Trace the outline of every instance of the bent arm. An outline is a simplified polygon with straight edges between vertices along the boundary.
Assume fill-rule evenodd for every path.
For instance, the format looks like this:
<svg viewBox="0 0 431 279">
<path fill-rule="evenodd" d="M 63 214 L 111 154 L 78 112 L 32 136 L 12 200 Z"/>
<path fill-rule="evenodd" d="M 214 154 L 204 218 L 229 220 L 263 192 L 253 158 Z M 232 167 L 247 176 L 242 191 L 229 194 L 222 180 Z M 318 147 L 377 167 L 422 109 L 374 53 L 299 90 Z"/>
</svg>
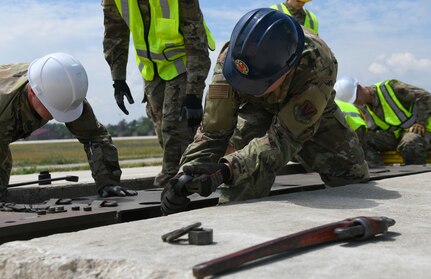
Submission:
<svg viewBox="0 0 431 279">
<path fill-rule="evenodd" d="M 84 101 L 84 109 L 82 115 L 76 120 L 66 124 L 67 127 L 76 138 L 84 145 L 84 149 L 86 153 L 90 167 L 98 189 L 108 185 L 119 185 L 121 174 L 122 173 L 119 165 L 117 149 L 113 144 L 110 135 L 106 129 L 96 118 L 90 105 L 87 101 Z"/>
<path fill-rule="evenodd" d="M 194 142 L 189 145 L 183 155 L 180 164 L 180 165 L 207 162 L 217 162 L 225 153 L 229 142 L 237 123 L 237 119 L 239 102 L 237 94 L 227 82 L 222 74 L 222 70 L 224 58 L 222 50 L 215 67 L 213 77 L 206 96 L 204 113 L 202 123 L 197 132 L 194 138 Z"/>
</svg>

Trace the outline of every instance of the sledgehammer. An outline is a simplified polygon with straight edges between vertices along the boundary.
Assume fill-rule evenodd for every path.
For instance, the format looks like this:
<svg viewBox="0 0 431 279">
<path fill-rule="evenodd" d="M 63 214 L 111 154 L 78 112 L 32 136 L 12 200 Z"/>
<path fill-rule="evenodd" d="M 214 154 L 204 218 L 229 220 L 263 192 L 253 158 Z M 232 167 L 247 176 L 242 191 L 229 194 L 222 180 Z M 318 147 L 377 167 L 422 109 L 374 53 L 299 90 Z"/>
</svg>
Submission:
<svg viewBox="0 0 431 279">
<path fill-rule="evenodd" d="M 49 182 L 61 180 L 64 180 L 74 182 L 78 182 L 79 178 L 78 176 L 65 176 L 63 177 L 54 178 L 42 179 L 33 181 L 17 183 L 13 184 L 10 184 L 6 187 L 13 187 L 27 185 L 33 184 L 37 183 L 41 185 L 46 184 Z"/>
</svg>

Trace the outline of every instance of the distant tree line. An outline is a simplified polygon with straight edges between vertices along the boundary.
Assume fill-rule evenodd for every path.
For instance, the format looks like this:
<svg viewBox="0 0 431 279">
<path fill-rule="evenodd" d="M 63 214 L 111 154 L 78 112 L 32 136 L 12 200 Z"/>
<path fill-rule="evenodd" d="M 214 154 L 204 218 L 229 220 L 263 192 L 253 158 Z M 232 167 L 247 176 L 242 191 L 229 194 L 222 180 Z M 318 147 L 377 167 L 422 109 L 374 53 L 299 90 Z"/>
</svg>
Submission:
<svg viewBox="0 0 431 279">
<path fill-rule="evenodd" d="M 155 135 L 154 125 L 150 119 L 146 117 L 141 117 L 140 119 L 131 121 L 132 122 L 127 122 L 123 118 L 118 124 L 114 125 L 109 124 L 105 126 L 113 137 L 141 136 Z"/>
<path fill-rule="evenodd" d="M 140 119 L 129 122 L 123 119 L 117 124 L 113 125 L 111 124 L 105 125 L 111 136 L 116 137 L 139 136 L 155 135 L 154 126 L 150 119 L 146 117 L 141 117 Z M 33 132 L 31 136 L 26 139 L 28 140 L 51 139 L 70 139 L 74 137 L 69 131 L 63 123 L 48 123 L 41 128 Z"/>
</svg>

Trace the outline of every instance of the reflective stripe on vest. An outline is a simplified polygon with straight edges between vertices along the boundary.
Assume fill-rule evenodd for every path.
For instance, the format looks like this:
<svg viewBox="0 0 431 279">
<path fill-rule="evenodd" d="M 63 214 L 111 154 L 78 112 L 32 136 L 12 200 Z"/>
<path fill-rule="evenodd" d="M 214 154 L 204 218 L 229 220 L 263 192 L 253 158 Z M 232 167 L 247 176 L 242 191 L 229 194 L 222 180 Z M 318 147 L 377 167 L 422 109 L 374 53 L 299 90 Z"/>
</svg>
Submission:
<svg viewBox="0 0 431 279">
<path fill-rule="evenodd" d="M 360 108 L 363 113 L 365 117 L 367 125 L 370 130 L 374 130 L 378 127 L 383 130 L 393 132 L 396 138 L 400 137 L 401 133 L 404 129 L 399 127 L 391 126 L 379 118 L 374 112 L 370 110 L 368 106 L 364 107 L 366 108 Z"/>
<path fill-rule="evenodd" d="M 431 133 L 431 117 L 429 118 L 428 119 L 426 126 L 426 131 Z"/>
<path fill-rule="evenodd" d="M 184 45 L 184 39 L 182 35 L 179 31 L 179 14 L 178 1 L 172 0 L 150 0 L 151 20 L 148 36 L 145 33 L 144 23 L 142 18 L 140 9 L 137 1 L 127 0 L 115 0 L 116 5 L 122 17 L 128 26 L 133 39 L 136 55 L 136 61 L 139 69 L 142 75 L 145 80 L 152 80 L 154 76 L 155 67 L 153 63 L 157 64 L 157 70 L 160 77 L 164 80 L 170 80 L 183 73 L 186 72 L 186 55 Z M 215 49 L 215 41 L 211 33 L 204 23 L 210 49 Z"/>
<path fill-rule="evenodd" d="M 350 103 L 337 100 L 335 102 L 341 110 L 345 116 L 345 118 L 349 126 L 355 131 L 361 127 L 362 126 L 364 126 L 367 130 L 367 126 L 364 118 L 361 112 L 355 105 Z"/>
<path fill-rule="evenodd" d="M 408 128 L 412 126 L 416 122 L 417 116 L 416 108 L 412 104 L 408 111 L 404 108 L 397 98 L 392 88 L 389 84 L 390 80 L 383 83 L 381 82 L 376 84 L 377 88 L 378 96 L 382 106 L 384 114 L 384 121 L 388 124 L 392 126 L 404 128 Z"/>
<path fill-rule="evenodd" d="M 317 17 L 310 11 L 304 8 L 303 9 L 306 14 L 306 16 L 304 22 L 304 27 L 308 28 L 310 30 L 315 34 L 318 35 L 318 24 Z M 270 8 L 275 9 L 281 11 L 290 16 L 292 16 L 290 12 L 286 6 L 285 7 L 284 3 L 274 5 L 270 6 Z"/>
</svg>

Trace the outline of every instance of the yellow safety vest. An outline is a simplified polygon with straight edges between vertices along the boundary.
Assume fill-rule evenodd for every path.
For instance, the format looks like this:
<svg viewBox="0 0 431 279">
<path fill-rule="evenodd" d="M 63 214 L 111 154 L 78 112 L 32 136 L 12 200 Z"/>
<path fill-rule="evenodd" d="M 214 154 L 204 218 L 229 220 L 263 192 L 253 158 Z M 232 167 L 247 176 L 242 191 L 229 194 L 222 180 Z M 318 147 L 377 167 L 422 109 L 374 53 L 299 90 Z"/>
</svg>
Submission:
<svg viewBox="0 0 431 279">
<path fill-rule="evenodd" d="M 426 125 L 426 131 L 431 133 L 431 117 L 429 117 Z"/>
<path fill-rule="evenodd" d="M 310 30 L 315 34 L 318 35 L 318 22 L 317 18 L 314 13 L 304 8 L 303 9 L 306 14 L 305 20 L 304 23 L 304 27 L 308 28 Z M 284 3 L 279 3 L 281 4 L 277 4 L 270 6 L 270 8 L 275 9 L 281 11 L 290 16 L 292 16 L 290 12 L 286 6 L 285 7 Z"/>
<path fill-rule="evenodd" d="M 115 0 L 116 5 L 122 17 L 128 26 L 133 39 L 136 55 L 136 61 L 139 69 L 144 79 L 148 81 L 153 80 L 155 68 L 154 63 L 156 64 L 159 76 L 164 80 L 170 80 L 185 72 L 187 59 L 184 46 L 184 39 L 182 35 L 179 31 L 179 12 L 178 1 L 174 0 L 149 0 L 151 13 L 151 21 L 148 35 L 145 34 L 144 22 L 139 8 L 138 1 L 126 0 Z M 209 48 L 215 50 L 215 41 L 204 20 L 204 25 L 206 32 Z"/>
<path fill-rule="evenodd" d="M 404 108 L 395 95 L 393 89 L 389 83 L 394 80 L 388 80 L 388 81 L 375 84 L 377 88 L 378 96 L 382 106 L 384 114 L 384 121 L 379 117 L 366 105 L 367 112 L 371 117 L 375 125 L 384 130 L 392 130 L 395 134 L 398 137 L 403 129 L 407 129 L 412 126 L 416 122 L 417 118 L 417 114 L 416 109 L 412 104 L 408 110 Z M 431 133 L 431 118 L 428 118 L 426 125 L 426 130 Z M 370 129 L 372 125 L 367 122 L 368 126 Z"/>
<path fill-rule="evenodd" d="M 345 118 L 349 126 L 355 131 L 361 127 L 365 127 L 367 131 L 367 127 L 366 122 L 362 113 L 355 105 L 350 103 L 338 100 L 335 101 L 345 116 Z"/>
</svg>

